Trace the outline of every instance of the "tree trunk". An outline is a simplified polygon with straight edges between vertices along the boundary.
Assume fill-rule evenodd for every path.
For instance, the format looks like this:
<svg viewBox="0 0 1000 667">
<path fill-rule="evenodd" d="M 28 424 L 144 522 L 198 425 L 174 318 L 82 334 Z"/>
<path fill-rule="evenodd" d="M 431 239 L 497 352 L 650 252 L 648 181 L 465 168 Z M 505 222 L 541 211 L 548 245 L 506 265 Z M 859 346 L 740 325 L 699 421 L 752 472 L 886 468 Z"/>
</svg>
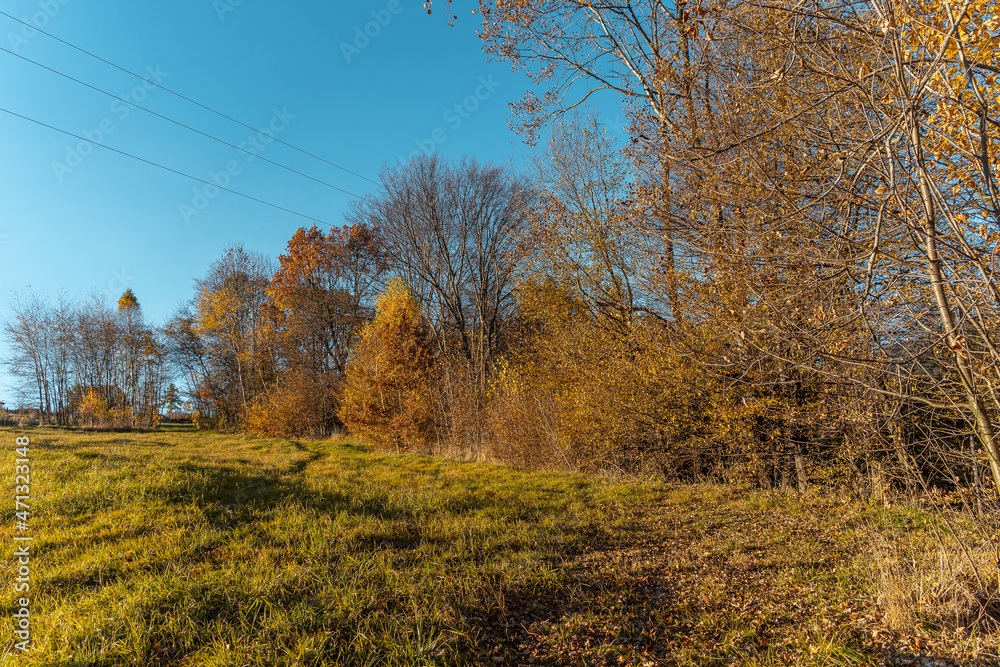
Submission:
<svg viewBox="0 0 1000 667">
<path fill-rule="evenodd" d="M 800 494 L 806 494 L 808 490 L 807 459 L 804 448 L 801 442 L 797 442 L 795 446 L 794 460 L 798 490 Z"/>
<path fill-rule="evenodd" d="M 925 239 L 925 248 L 926 269 L 945 334 L 945 342 L 953 352 L 960 381 L 966 395 L 967 407 L 971 413 L 977 434 L 987 452 L 995 487 L 1000 493 L 1000 452 L 993 422 L 975 385 L 975 380 L 965 347 L 964 339 L 958 333 L 958 328 L 946 290 L 937 243 L 936 211 L 927 171 L 923 161 L 922 142 L 916 109 L 911 108 L 908 119 L 910 138 L 917 164 L 919 192 L 924 211 L 923 228 Z"/>
</svg>

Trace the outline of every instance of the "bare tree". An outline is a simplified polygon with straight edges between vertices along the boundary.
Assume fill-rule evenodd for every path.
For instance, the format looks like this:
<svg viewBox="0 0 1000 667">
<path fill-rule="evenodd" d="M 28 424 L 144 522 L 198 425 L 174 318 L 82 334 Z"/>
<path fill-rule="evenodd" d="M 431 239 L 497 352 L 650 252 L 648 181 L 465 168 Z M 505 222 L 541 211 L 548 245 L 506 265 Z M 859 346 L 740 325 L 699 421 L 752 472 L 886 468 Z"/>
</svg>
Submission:
<svg viewBox="0 0 1000 667">
<path fill-rule="evenodd" d="M 159 412 L 163 384 L 169 372 L 165 363 L 159 331 L 143 322 L 137 301 L 129 313 L 115 313 L 97 296 L 82 304 L 60 294 L 54 305 L 30 293 L 15 296 L 12 303 L 13 317 L 4 324 L 4 331 L 11 342 L 14 354 L 5 361 L 13 374 L 21 380 L 22 394 L 37 405 L 42 419 L 65 425 L 74 423 L 79 417 L 77 408 L 84 394 L 90 392 L 100 396 L 108 407 L 118 410 L 118 425 L 134 427 L 153 425 Z"/>
<path fill-rule="evenodd" d="M 383 249 L 393 272 L 403 278 L 422 302 L 436 329 L 439 347 L 445 352 L 454 347 L 477 365 L 480 379 L 501 345 L 503 326 L 514 304 L 512 290 L 517 261 L 516 251 L 525 229 L 525 208 L 530 194 L 525 182 L 503 169 L 465 159 L 454 165 L 436 156 L 418 156 L 402 167 L 382 171 L 384 190 L 356 205 L 348 216 L 351 222 L 368 224 L 381 237 Z"/>
<path fill-rule="evenodd" d="M 541 97 L 530 90 L 515 108 L 522 121 L 520 129 L 532 142 L 545 121 L 579 108 L 603 92 L 618 98 L 628 116 L 632 140 L 630 149 L 635 159 L 634 187 L 636 202 L 643 202 L 651 214 L 644 216 L 643 227 L 659 239 L 658 262 L 669 292 L 669 309 L 660 316 L 683 321 L 683 307 L 679 275 L 698 251 L 697 238 L 719 213 L 719 202 L 705 197 L 713 192 L 700 185 L 710 164 L 691 160 L 717 145 L 715 113 L 718 93 L 714 71 L 714 53 L 728 41 L 728 2 L 695 3 L 654 0 L 562 0 L 551 2 L 539 0 L 481 1 L 482 33 L 489 51 L 510 60 L 516 69 L 526 69 L 537 83 L 548 88 Z"/>
<path fill-rule="evenodd" d="M 10 305 L 12 317 L 4 323 L 4 333 L 12 348 L 14 354 L 5 361 L 10 373 L 20 381 L 19 391 L 24 398 L 35 396 L 40 413 L 48 416 L 50 405 L 51 378 L 49 372 L 49 364 L 48 333 L 46 323 L 48 316 L 48 305 L 36 295 L 32 294 L 15 294 Z"/>
</svg>

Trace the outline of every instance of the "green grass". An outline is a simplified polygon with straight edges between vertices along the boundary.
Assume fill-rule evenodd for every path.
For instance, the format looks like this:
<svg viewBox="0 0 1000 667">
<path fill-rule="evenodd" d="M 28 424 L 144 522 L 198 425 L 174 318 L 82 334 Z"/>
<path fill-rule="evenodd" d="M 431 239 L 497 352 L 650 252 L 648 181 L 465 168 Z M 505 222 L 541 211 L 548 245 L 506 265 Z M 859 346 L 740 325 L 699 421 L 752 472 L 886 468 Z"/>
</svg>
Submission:
<svg viewBox="0 0 1000 667">
<path fill-rule="evenodd" d="M 462 664 L 673 665 L 881 664 L 871 629 L 858 612 L 871 599 L 858 537 L 868 521 L 858 507 L 827 499 L 808 500 L 714 486 L 671 488 L 652 482 L 623 482 L 413 456 L 377 454 L 349 442 L 289 442 L 170 429 L 144 434 L 0 429 L 5 454 L 0 475 L 14 479 L 14 435 L 31 435 L 31 574 L 32 652 L 15 653 L 12 615 L 18 595 L 5 585 L 0 633 L 6 663 L 36 665 L 456 665 Z M 13 546 L 13 511 L 0 527 L 0 541 Z M 7 547 L 1 566 L 8 577 L 17 567 Z"/>
</svg>

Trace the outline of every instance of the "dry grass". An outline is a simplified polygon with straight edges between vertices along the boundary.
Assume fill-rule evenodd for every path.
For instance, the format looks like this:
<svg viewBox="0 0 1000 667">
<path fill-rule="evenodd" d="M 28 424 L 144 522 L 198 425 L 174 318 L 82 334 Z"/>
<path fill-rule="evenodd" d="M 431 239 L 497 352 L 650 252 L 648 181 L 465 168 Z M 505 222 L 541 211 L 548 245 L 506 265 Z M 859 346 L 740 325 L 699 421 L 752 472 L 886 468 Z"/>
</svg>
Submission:
<svg viewBox="0 0 1000 667">
<path fill-rule="evenodd" d="M 966 523 L 949 522 L 949 526 L 933 526 L 933 530 L 919 530 L 891 533 L 890 538 L 883 532 L 873 536 L 873 574 L 878 604 L 884 611 L 887 625 L 895 630 L 909 632 L 925 631 L 965 638 L 973 648 L 984 638 L 995 642 L 1000 628 L 1000 562 L 995 531 L 992 538 L 980 529 L 970 530 Z M 927 519 L 937 524 L 939 518 L 932 516 Z"/>
</svg>

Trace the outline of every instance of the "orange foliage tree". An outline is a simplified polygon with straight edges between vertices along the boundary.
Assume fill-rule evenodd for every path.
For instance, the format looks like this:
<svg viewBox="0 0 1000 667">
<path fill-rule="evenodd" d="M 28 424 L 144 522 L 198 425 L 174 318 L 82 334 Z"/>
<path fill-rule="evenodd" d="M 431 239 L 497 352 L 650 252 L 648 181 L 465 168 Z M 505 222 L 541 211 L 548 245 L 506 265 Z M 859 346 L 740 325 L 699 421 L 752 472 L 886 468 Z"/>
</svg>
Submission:
<svg viewBox="0 0 1000 667">
<path fill-rule="evenodd" d="M 326 435 L 340 425 L 336 412 L 349 351 L 362 327 L 371 317 L 371 302 L 385 265 L 377 242 L 370 229 L 362 224 L 332 229 L 325 235 L 315 227 L 298 230 L 289 242 L 287 253 L 279 257 L 280 266 L 267 289 L 276 329 L 276 343 L 281 369 L 274 382 L 248 407 L 245 426 L 253 433 L 288 437 L 304 435 Z"/>
<path fill-rule="evenodd" d="M 312 372 L 341 374 L 346 370 L 348 353 L 361 326 L 371 318 L 371 302 L 377 291 L 377 284 L 385 268 L 385 263 L 372 230 L 363 224 L 332 228 L 325 236 L 314 226 L 309 229 L 299 229 L 288 243 L 287 253 L 278 257 L 280 265 L 268 289 L 268 295 L 279 311 L 280 337 L 279 345 L 290 366 L 307 368 Z"/>
</svg>

